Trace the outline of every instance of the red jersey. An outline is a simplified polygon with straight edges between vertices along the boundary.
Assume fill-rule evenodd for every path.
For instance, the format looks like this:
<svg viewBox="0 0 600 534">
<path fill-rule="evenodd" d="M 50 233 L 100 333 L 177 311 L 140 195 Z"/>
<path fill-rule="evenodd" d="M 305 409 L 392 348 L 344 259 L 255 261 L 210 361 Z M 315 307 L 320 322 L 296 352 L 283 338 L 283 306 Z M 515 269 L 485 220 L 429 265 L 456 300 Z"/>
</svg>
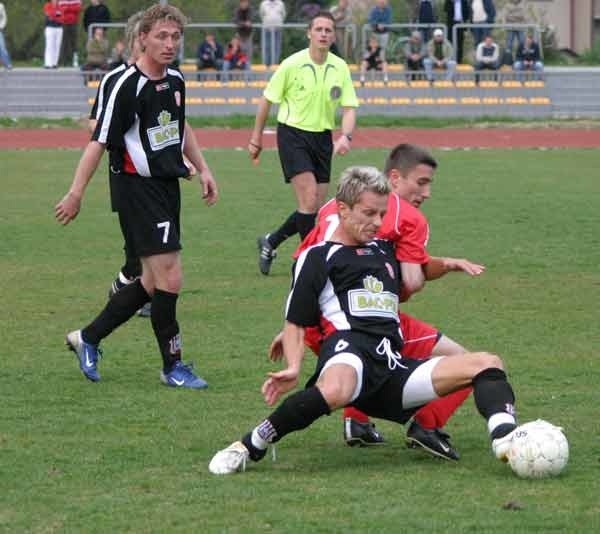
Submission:
<svg viewBox="0 0 600 534">
<path fill-rule="evenodd" d="M 422 212 L 400 197 L 395 193 L 390 193 L 388 201 L 388 208 L 377 237 L 388 240 L 394 243 L 398 261 L 423 265 L 429 262 L 430 258 L 427 252 L 426 247 L 429 236 L 429 229 L 427 221 Z M 303 250 L 319 242 L 330 239 L 339 224 L 339 218 L 335 199 L 330 199 L 319 211 L 315 227 L 305 238 L 294 253 L 294 258 L 298 257 Z"/>
</svg>

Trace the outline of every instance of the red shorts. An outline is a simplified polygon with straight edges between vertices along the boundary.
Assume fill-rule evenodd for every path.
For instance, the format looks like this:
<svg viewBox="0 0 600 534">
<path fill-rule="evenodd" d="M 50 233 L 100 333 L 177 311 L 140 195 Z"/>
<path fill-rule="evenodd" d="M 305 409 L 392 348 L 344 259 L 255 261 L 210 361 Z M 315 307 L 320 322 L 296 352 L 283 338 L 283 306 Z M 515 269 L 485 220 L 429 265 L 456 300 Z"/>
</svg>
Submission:
<svg viewBox="0 0 600 534">
<path fill-rule="evenodd" d="M 421 359 L 429 358 L 432 354 L 433 348 L 441 337 L 441 333 L 431 325 L 428 324 L 406 314 L 400 312 L 400 324 L 404 342 L 402 350 L 402 355 L 410 358 Z"/>
<path fill-rule="evenodd" d="M 406 314 L 400 313 L 400 324 L 404 341 L 404 345 L 402 351 L 402 355 L 410 358 L 419 359 L 430 358 L 434 347 L 441 336 L 440 332 L 432 326 Z M 318 356 L 323 339 L 321 331 L 318 327 L 309 327 L 305 329 L 305 345 Z"/>
</svg>

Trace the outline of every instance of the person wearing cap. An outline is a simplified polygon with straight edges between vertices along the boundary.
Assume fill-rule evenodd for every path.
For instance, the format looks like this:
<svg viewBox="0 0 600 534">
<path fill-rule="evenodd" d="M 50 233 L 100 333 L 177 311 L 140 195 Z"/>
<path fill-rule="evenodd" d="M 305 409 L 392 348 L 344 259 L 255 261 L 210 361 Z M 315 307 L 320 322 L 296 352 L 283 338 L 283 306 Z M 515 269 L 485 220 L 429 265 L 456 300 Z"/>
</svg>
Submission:
<svg viewBox="0 0 600 534">
<path fill-rule="evenodd" d="M 412 33 L 404 48 L 404 53 L 406 60 L 405 64 L 407 71 L 411 72 L 418 71 L 422 71 L 424 67 L 423 61 L 426 55 L 426 49 L 420 32 L 415 30 Z"/>
<path fill-rule="evenodd" d="M 423 61 L 427 79 L 432 82 L 434 78 L 433 69 L 442 70 L 446 70 L 446 80 L 451 80 L 453 79 L 456 66 L 456 62 L 453 58 L 453 49 L 452 45 L 445 37 L 443 30 L 439 28 L 434 30 L 433 35 L 433 39 L 428 42 L 426 48 L 427 55 Z"/>
</svg>

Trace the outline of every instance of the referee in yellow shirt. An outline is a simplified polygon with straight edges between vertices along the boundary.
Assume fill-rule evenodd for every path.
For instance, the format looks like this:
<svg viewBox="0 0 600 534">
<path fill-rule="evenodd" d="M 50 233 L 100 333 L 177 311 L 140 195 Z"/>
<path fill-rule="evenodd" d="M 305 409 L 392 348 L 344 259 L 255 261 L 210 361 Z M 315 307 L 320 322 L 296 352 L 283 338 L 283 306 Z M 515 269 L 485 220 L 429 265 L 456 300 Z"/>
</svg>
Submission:
<svg viewBox="0 0 600 534">
<path fill-rule="evenodd" d="M 254 129 L 248 147 L 250 157 L 257 162 L 262 146 L 263 131 L 272 103 L 279 104 L 278 116 L 277 139 L 279 155 L 286 183 L 291 183 L 297 199 L 297 208 L 277 230 L 258 238 L 259 258 L 259 267 L 262 274 L 268 275 L 276 248 L 288 238 L 299 232 L 302 240 L 313 228 L 317 211 L 325 200 L 330 179 L 332 154 L 345 154 L 350 148 L 358 104 L 349 68 L 345 61 L 329 51 L 335 39 L 335 21 L 329 12 L 321 11 L 311 19 L 307 32 L 309 46 L 285 59 L 272 76 L 265 90 L 258 108 Z M 342 133 L 334 144 L 331 132 L 335 126 L 335 112 L 340 105 L 342 109 Z"/>
</svg>

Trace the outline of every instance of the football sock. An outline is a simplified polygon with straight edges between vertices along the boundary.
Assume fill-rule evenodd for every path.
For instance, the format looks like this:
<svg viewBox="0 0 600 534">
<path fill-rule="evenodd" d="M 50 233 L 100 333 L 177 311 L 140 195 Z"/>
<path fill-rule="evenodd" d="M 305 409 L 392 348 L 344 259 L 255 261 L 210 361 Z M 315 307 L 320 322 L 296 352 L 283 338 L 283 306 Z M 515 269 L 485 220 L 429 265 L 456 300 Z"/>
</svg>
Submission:
<svg viewBox="0 0 600 534">
<path fill-rule="evenodd" d="M 297 212 L 296 221 L 298 231 L 302 240 L 308 235 L 313 228 L 315 224 L 316 217 L 316 213 L 303 213 Z"/>
<path fill-rule="evenodd" d="M 443 428 L 454 413 L 463 403 L 472 391 L 472 388 L 464 388 L 438 399 L 432 401 L 417 411 L 415 415 L 415 419 L 420 426 L 427 429 Z"/>
<path fill-rule="evenodd" d="M 181 340 L 179 326 L 176 319 L 176 306 L 178 294 L 165 291 L 159 289 L 155 289 L 152 301 L 151 322 L 163 361 L 163 371 L 165 374 L 170 372 L 177 361 L 181 359 Z"/>
<path fill-rule="evenodd" d="M 346 407 L 343 411 L 343 415 L 344 419 L 346 418 L 350 418 L 361 423 L 368 423 L 369 419 L 368 415 L 361 411 L 353 407 Z"/>
<path fill-rule="evenodd" d="M 286 398 L 267 419 L 263 420 L 253 431 L 242 438 L 242 442 L 250 452 L 250 458 L 257 462 L 266 454 L 266 446 L 271 443 L 275 443 L 289 433 L 306 428 L 321 416 L 330 414 L 330 410 L 323 396 L 318 388 L 314 386 L 293 394 Z"/>
<path fill-rule="evenodd" d="M 488 421 L 488 429 L 491 435 L 497 437 L 500 432 L 509 433 L 503 431 L 509 427 L 501 428 L 502 425 L 512 425 L 509 431 L 516 426 L 514 403 L 515 401 L 514 393 L 507 379 L 505 372 L 498 368 L 488 368 L 483 371 L 474 377 L 473 382 L 474 398 L 476 406 L 481 415 Z"/>
<path fill-rule="evenodd" d="M 132 317 L 140 307 L 151 299 L 141 283 L 140 278 L 136 280 L 118 291 L 110 298 L 105 307 L 96 318 L 89 325 L 82 329 L 81 335 L 84 342 L 96 345 L 118 327 Z"/>
<path fill-rule="evenodd" d="M 298 211 L 297 213 L 296 211 L 291 214 L 281 226 L 275 231 L 268 235 L 267 239 L 273 248 L 275 249 L 283 242 L 290 237 L 296 234 L 298 231 L 296 219 Z"/>
<path fill-rule="evenodd" d="M 130 257 L 126 255 L 125 263 L 121 269 L 120 276 L 121 274 L 130 281 L 136 278 L 141 276 L 142 270 L 141 262 L 139 257 Z"/>
</svg>

